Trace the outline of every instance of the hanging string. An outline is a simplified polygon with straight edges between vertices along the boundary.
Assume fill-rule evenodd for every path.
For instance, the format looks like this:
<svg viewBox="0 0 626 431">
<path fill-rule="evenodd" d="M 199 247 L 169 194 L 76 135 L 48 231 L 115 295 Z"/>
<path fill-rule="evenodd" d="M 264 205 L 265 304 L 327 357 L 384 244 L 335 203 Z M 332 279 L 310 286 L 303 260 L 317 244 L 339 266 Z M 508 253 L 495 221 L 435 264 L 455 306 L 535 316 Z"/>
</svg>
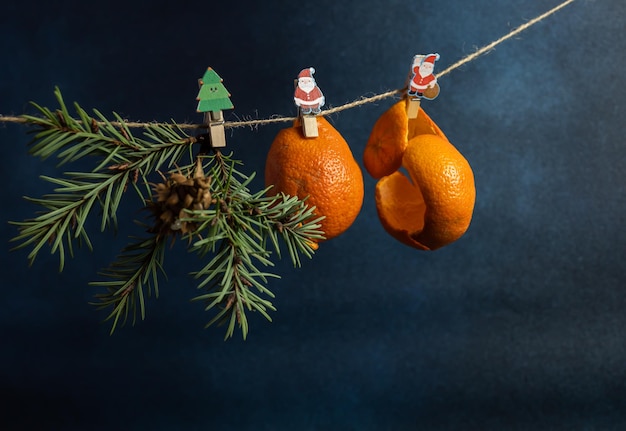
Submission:
<svg viewBox="0 0 626 431">
<path fill-rule="evenodd" d="M 471 62 L 495 48 L 498 45 L 515 36 L 550 16 L 576 0 L 567 0 L 562 3 L 514 29 L 510 32 L 496 40 L 478 49 L 474 52 L 461 59 L 435 75 L 438 79 L 446 75 L 462 66 Z M 320 115 L 330 115 L 345 110 L 372 103 L 403 94 L 406 88 L 389 91 L 369 97 L 363 97 L 352 102 L 322 111 Z M 224 123 L 224 128 L 254 127 L 276 123 L 293 122 L 297 117 L 289 117 L 277 116 L 270 118 L 253 120 L 235 121 L 228 121 Z M 21 117 L 17 116 L 8 116 L 0 115 L 0 122 L 11 123 L 23 123 L 27 122 Z M 143 128 L 155 125 L 160 125 L 160 123 L 132 122 L 124 122 L 126 126 L 132 128 Z M 205 124 L 178 124 L 178 126 L 184 129 L 195 129 L 209 127 Z M 118 125 L 116 122 L 111 123 Z"/>
</svg>

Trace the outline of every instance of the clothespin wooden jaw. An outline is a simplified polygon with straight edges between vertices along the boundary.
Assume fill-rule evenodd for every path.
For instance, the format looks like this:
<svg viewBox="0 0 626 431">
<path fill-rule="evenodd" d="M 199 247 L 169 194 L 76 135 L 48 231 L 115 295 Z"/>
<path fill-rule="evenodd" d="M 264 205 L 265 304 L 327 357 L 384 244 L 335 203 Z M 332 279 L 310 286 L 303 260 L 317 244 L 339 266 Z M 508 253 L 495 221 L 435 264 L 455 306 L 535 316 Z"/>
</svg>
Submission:
<svg viewBox="0 0 626 431">
<path fill-rule="evenodd" d="M 414 97 L 408 96 L 406 110 L 407 108 L 407 115 L 409 119 L 414 119 L 418 117 L 421 100 L 421 97 Z"/>
<path fill-rule="evenodd" d="M 225 123 L 222 111 L 210 111 L 205 113 L 204 118 L 204 123 L 209 125 L 209 133 L 211 141 L 211 146 L 214 148 L 222 148 L 226 146 L 225 133 L 224 123 Z"/>
<path fill-rule="evenodd" d="M 224 119 L 222 110 L 227 109 L 232 109 L 233 105 L 230 99 L 230 94 L 222 84 L 223 80 L 210 66 L 202 78 L 198 80 L 199 88 L 199 92 L 197 98 L 198 103 L 197 112 L 204 112 L 204 123 L 208 125 L 211 144 L 212 148 L 222 148 L 226 146 Z"/>
<path fill-rule="evenodd" d="M 304 136 L 308 138 L 314 138 L 319 136 L 317 119 L 317 115 L 305 114 L 300 114 L 301 122 Z"/>
<path fill-rule="evenodd" d="M 319 136 L 317 119 L 317 115 L 321 112 L 321 108 L 325 103 L 325 97 L 317 85 L 313 76 L 315 70 L 312 66 L 302 70 L 295 81 L 294 102 L 298 108 L 300 123 L 302 127 L 303 135 L 308 138 L 315 138 Z"/>
</svg>

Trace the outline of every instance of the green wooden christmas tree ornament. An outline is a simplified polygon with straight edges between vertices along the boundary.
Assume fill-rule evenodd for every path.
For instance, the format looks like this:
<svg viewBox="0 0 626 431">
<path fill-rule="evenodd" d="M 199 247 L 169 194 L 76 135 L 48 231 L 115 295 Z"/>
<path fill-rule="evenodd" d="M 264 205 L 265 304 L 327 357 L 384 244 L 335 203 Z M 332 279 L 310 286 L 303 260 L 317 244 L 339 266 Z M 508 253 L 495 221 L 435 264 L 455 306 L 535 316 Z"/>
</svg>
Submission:
<svg viewBox="0 0 626 431">
<path fill-rule="evenodd" d="M 218 111 L 228 109 L 233 109 L 233 105 L 230 99 L 230 94 L 222 83 L 223 79 L 209 66 L 203 76 L 199 81 L 200 89 L 197 99 L 199 101 L 197 109 L 198 112 Z"/>
</svg>

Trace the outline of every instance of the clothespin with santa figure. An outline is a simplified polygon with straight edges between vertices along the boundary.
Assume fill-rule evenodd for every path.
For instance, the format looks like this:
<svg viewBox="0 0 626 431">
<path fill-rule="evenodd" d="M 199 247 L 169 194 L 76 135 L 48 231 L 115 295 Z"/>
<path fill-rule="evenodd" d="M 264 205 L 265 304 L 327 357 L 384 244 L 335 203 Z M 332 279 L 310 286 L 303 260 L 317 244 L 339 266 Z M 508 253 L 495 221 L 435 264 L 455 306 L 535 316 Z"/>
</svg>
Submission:
<svg viewBox="0 0 626 431">
<path fill-rule="evenodd" d="M 223 79 L 209 66 L 201 79 L 197 80 L 200 88 L 196 100 L 198 100 L 197 112 L 204 112 L 204 123 L 209 126 L 209 135 L 212 148 L 226 147 L 224 120 L 222 110 L 235 108 L 230 99 L 230 94 L 222 83 Z"/>
<path fill-rule="evenodd" d="M 318 128 L 316 115 L 321 112 L 321 108 L 325 103 L 325 98 L 313 77 L 315 70 L 312 66 L 302 70 L 299 74 L 295 84 L 294 101 L 299 110 L 299 115 L 301 122 L 304 136 L 308 138 L 318 137 Z"/>
<path fill-rule="evenodd" d="M 420 102 L 422 97 L 429 100 L 436 98 L 440 90 L 436 77 L 433 73 L 434 68 L 434 64 L 440 57 L 438 53 L 424 55 L 414 55 L 407 91 L 408 102 L 407 103 L 407 116 L 411 119 L 416 118 L 419 112 Z"/>
</svg>

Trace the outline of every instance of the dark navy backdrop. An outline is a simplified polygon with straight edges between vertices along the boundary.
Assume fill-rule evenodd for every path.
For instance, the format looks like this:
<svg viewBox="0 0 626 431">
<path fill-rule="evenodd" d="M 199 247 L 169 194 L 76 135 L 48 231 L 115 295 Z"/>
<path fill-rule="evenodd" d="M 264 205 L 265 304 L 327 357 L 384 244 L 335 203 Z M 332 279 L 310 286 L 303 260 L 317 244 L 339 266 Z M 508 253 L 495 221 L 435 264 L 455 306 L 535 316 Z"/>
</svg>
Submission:
<svg viewBox="0 0 626 431">
<path fill-rule="evenodd" d="M 321 246 L 315 258 L 294 270 L 287 261 L 277 265 L 283 279 L 271 282 L 278 308 L 272 324 L 255 315 L 249 340 L 222 341 L 223 329 L 201 329 L 210 316 L 188 300 L 196 293 L 188 273 L 200 264 L 181 247 L 174 247 L 167 259 L 168 278 L 158 300 L 150 301 L 147 320 L 110 336 L 99 315 L 87 303 L 95 292 L 86 285 L 110 261 L 134 229 L 135 208 L 124 207 L 119 235 L 99 234 L 97 222 L 90 225 L 96 250 L 76 257 L 60 275 L 56 258 L 44 253 L 30 269 L 24 251 L 10 253 L 8 240 L 17 233 L 6 221 L 31 217 L 35 208 L 21 200 L 22 195 L 39 196 L 50 189 L 37 175 L 60 173 L 53 164 L 28 157 L 26 128 L 16 124 L 0 125 L 4 182 L 1 233 L 4 240 L 0 322 L 0 428 L 8 430 L 206 429 L 279 430 L 591 430 L 626 429 L 626 303 L 624 143 L 626 40 L 626 3 L 620 0 L 580 0 L 476 61 L 441 79 L 442 94 L 426 109 L 473 166 L 478 190 L 473 225 L 460 241 L 435 253 L 418 252 L 392 240 L 378 223 L 373 200 L 375 182 L 367 176 L 364 208 L 349 232 Z M 58 84 L 67 100 L 136 120 L 201 121 L 195 112 L 196 80 L 210 64 L 221 74 L 236 106 L 227 119 L 293 114 L 292 81 L 301 68 L 312 66 L 331 106 L 402 86 L 413 53 L 440 52 L 439 70 L 555 5 L 560 1 L 309 1 L 144 2 L 9 2 L 3 4 L 0 19 L 0 114 L 29 113 L 28 100 L 54 107 L 53 88 Z M 333 124 L 346 137 L 359 161 L 372 124 L 393 100 L 332 115 Z M 250 170 L 261 172 L 270 142 L 281 126 L 268 126 L 255 130 L 240 129 L 228 134 L 228 143 Z"/>
</svg>

